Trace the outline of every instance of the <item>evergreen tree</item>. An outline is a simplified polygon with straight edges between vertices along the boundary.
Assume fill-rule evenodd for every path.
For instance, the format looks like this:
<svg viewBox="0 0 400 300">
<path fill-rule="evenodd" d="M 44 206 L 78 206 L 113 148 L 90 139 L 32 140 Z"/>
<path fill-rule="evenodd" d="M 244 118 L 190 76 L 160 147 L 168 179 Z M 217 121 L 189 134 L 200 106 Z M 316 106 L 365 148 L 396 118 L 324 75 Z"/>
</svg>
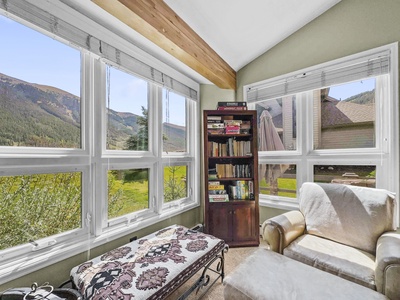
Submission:
<svg viewBox="0 0 400 300">
<path fill-rule="evenodd" d="M 130 136 L 126 142 L 126 149 L 129 150 L 143 151 L 148 150 L 148 110 L 142 106 L 142 112 L 143 116 L 138 116 L 137 121 L 138 126 L 139 124 L 139 129 L 137 134 Z"/>
</svg>

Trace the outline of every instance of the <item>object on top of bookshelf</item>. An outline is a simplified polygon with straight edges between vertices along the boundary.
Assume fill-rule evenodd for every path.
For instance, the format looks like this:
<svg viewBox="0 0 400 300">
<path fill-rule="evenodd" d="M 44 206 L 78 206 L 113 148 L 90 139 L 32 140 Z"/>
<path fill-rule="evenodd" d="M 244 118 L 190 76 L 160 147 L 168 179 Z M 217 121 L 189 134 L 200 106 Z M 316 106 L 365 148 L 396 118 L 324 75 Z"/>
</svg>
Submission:
<svg viewBox="0 0 400 300">
<path fill-rule="evenodd" d="M 221 101 L 216 105 L 221 106 L 247 106 L 247 102 L 243 101 L 230 101 L 224 102 L 226 101 Z"/>
<path fill-rule="evenodd" d="M 217 106 L 217 110 L 247 110 L 247 102 L 241 101 L 236 101 L 226 102 L 220 101 L 222 102 L 218 102 Z"/>
</svg>

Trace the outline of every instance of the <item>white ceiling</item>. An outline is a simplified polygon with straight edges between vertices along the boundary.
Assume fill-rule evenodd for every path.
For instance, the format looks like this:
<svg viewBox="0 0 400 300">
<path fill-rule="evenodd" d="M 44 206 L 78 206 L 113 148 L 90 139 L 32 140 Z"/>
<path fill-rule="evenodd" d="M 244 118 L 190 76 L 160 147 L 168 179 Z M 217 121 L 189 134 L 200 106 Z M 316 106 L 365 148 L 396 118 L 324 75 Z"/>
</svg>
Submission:
<svg viewBox="0 0 400 300">
<path fill-rule="evenodd" d="M 236 71 L 237 71 L 250 62 L 335 5 L 341 0 L 235 0 L 164 0 L 178 15 Z M 135 45 L 160 60 L 199 83 L 210 84 L 208 80 L 159 47 L 155 45 L 123 23 L 103 10 L 91 1 L 87 0 L 59 0 L 82 13 L 130 41 L 134 41 Z M 47 1 L 40 0 L 39 3 Z"/>
<path fill-rule="evenodd" d="M 175 12 L 235 70 L 237 71 L 256 58 L 332 7 L 341 0 L 250 0 L 246 1 L 240 0 L 164 0 Z"/>
</svg>

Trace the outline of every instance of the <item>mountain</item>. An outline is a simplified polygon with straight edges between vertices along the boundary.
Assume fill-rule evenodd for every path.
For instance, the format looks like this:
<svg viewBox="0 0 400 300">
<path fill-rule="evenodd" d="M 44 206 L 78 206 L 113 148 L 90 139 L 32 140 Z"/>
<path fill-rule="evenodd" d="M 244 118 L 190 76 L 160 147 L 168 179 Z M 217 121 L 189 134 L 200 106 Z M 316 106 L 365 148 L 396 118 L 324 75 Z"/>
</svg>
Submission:
<svg viewBox="0 0 400 300">
<path fill-rule="evenodd" d="M 26 82 L 0 73 L 0 146 L 58 147 L 67 148 L 80 148 L 80 129 L 81 125 L 80 98 L 60 89 L 50 86 Z M 130 113 L 109 110 L 107 118 L 110 125 L 108 129 L 108 149 L 125 149 L 125 141 L 131 136 L 138 132 L 137 115 Z M 174 141 L 173 146 L 168 146 L 170 152 L 175 145 L 184 144 L 185 131 L 183 127 L 170 124 L 163 124 L 166 141 Z"/>
</svg>

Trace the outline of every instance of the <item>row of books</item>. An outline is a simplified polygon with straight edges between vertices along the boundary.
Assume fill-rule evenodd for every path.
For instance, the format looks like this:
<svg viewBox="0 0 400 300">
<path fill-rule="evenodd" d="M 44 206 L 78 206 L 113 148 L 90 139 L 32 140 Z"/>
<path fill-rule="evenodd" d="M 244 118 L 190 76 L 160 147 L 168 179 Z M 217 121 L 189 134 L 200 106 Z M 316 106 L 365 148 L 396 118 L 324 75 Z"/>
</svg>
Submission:
<svg viewBox="0 0 400 300">
<path fill-rule="evenodd" d="M 234 111 L 241 110 L 247 110 L 247 102 L 233 101 L 229 101 L 231 102 L 218 102 L 217 105 L 217 110 L 236 110 Z"/>
<path fill-rule="evenodd" d="M 208 141 L 208 156 L 211 157 L 237 156 L 252 156 L 251 145 L 251 141 L 241 141 L 230 138 L 225 142 L 220 142 Z"/>
<path fill-rule="evenodd" d="M 230 200 L 228 199 L 237 200 L 250 200 L 254 199 L 254 185 L 253 181 L 233 181 L 232 184 L 227 186 L 229 193 L 227 193 L 225 186 L 218 181 L 209 182 L 209 202 L 225 202 Z"/>
<path fill-rule="evenodd" d="M 216 168 L 217 178 L 251 178 L 252 176 L 252 170 L 251 165 L 247 164 L 234 165 L 232 164 L 216 164 Z"/>
<path fill-rule="evenodd" d="M 210 181 L 208 184 L 208 191 L 209 201 L 212 202 L 225 202 L 229 201 L 229 195 L 228 195 L 224 185 L 222 184 L 218 181 Z"/>
<path fill-rule="evenodd" d="M 251 127 L 250 121 L 242 120 L 225 119 L 221 116 L 208 116 L 207 123 L 207 130 L 209 134 L 249 134 Z"/>
<path fill-rule="evenodd" d="M 231 199 L 238 200 L 250 200 L 254 199 L 254 185 L 253 181 L 235 181 L 233 185 L 229 185 L 229 194 Z"/>
</svg>

